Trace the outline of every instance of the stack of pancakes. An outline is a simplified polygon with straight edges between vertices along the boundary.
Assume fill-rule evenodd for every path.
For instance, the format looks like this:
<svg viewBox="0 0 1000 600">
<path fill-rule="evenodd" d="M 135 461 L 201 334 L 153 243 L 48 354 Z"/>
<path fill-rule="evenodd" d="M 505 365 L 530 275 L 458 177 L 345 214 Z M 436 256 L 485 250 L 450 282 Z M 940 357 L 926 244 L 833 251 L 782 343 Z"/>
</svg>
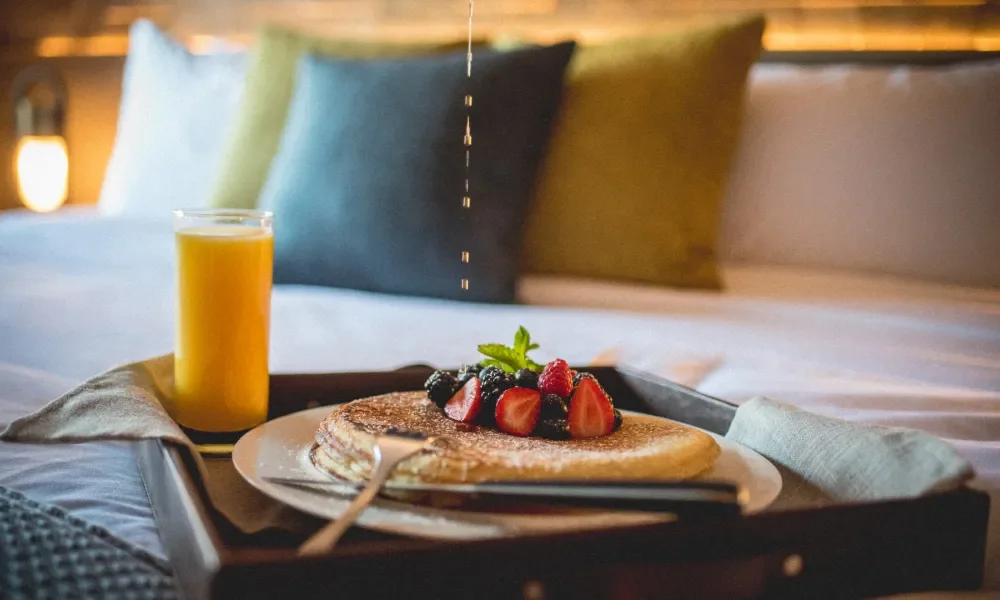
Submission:
<svg viewBox="0 0 1000 600">
<path fill-rule="evenodd" d="M 372 471 L 372 452 L 376 436 L 391 428 L 419 433 L 438 438 L 428 449 L 400 463 L 390 480 L 401 483 L 467 483 L 491 480 L 533 479 L 680 479 L 692 477 L 710 468 L 720 453 L 717 443 L 706 433 L 682 424 L 651 416 L 627 414 L 620 429 L 605 437 L 560 441 L 531 437 L 517 437 L 492 429 L 468 425 L 451 420 L 421 392 L 400 392 L 362 399 L 336 407 L 319 427 L 311 459 L 318 468 L 345 480 L 364 481 Z"/>
</svg>

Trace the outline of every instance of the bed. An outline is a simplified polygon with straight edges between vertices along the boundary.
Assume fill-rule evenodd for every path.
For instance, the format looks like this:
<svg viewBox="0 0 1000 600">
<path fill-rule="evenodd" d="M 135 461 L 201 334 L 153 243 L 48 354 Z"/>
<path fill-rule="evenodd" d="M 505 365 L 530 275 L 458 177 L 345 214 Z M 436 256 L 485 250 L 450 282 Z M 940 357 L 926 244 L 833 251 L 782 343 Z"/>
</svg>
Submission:
<svg viewBox="0 0 1000 600">
<path fill-rule="evenodd" d="M 449 367 L 471 360 L 470 349 L 483 340 L 502 340 L 518 325 L 525 325 L 542 344 L 539 357 L 562 356 L 574 363 L 621 363 L 654 372 L 737 403 L 762 394 L 823 414 L 865 422 L 921 428 L 950 441 L 973 463 L 979 475 L 974 485 L 991 492 L 994 507 L 1000 506 L 1000 292 L 996 290 L 799 268 L 730 266 L 723 270 L 727 287 L 724 293 L 683 291 L 615 283 L 530 277 L 520 281 L 520 305 L 479 305 L 304 286 L 277 286 L 273 295 L 272 371 L 285 373 L 387 369 L 419 361 Z M 36 409 L 81 379 L 120 363 L 169 352 L 173 343 L 173 238 L 168 219 L 102 216 L 93 209 L 77 209 L 46 216 L 9 212 L 0 221 L 0 423 Z M 163 552 L 130 446 L 118 442 L 57 447 L 0 444 L 0 482 L 37 499 L 58 504 L 154 552 Z M 987 585 L 997 585 L 999 528 L 993 515 Z"/>
<path fill-rule="evenodd" d="M 993 498 L 985 587 L 1000 590 L 1000 269 L 998 141 L 1000 137 L 1000 62 L 995 54 L 917 53 L 919 63 L 958 64 L 929 70 L 906 65 L 915 55 L 821 54 L 796 55 L 793 60 L 819 66 L 783 64 L 790 57 L 775 55 L 752 67 L 742 135 L 722 216 L 720 246 L 724 291 L 694 291 L 616 281 L 527 276 L 519 280 L 516 304 L 478 304 L 301 285 L 278 285 L 272 294 L 271 372 L 292 373 L 390 369 L 417 362 L 452 368 L 475 359 L 475 344 L 504 340 L 522 324 L 541 345 L 535 359 L 565 358 L 572 364 L 623 364 L 657 374 L 738 404 L 760 394 L 825 415 L 876 424 L 920 428 L 951 442 L 977 469 L 976 485 Z M 169 119 L 151 133 L 149 108 L 141 105 L 130 142 L 145 144 L 117 169 L 150 193 L 122 194 L 122 202 L 163 194 L 150 210 L 114 215 L 96 207 L 78 206 L 45 215 L 16 211 L 0 212 L 0 425 L 34 410 L 84 379 L 116 365 L 171 352 L 174 345 L 174 240 L 168 211 L 176 200 L 171 190 L 159 190 L 180 174 L 211 170 L 202 132 L 217 121 L 213 113 L 192 124 L 194 144 L 169 166 L 150 136 L 177 128 Z M 130 445 L 110 442 L 56 447 L 0 444 L 0 484 L 61 507 L 161 556 L 163 549 Z M 122 131 L 130 121 L 121 119 L 115 153 L 125 154 Z M 228 65 L 223 72 L 242 82 L 242 67 Z M 221 99 L 218 115 L 232 113 L 231 98 Z M 138 154 L 151 161 L 135 169 Z M 868 65 L 846 64 L 862 56 Z"/>
</svg>

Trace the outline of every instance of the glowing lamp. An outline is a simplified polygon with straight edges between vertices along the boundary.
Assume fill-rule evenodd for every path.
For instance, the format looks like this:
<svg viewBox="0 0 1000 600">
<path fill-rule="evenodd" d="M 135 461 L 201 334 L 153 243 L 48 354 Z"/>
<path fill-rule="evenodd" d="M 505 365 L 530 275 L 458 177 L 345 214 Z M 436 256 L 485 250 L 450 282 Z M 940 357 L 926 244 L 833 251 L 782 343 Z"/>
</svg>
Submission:
<svg viewBox="0 0 1000 600">
<path fill-rule="evenodd" d="M 66 100 L 65 89 L 61 81 L 52 71 L 40 66 L 33 66 L 20 73 L 14 82 L 13 89 L 15 130 L 18 138 L 13 159 L 14 174 L 19 198 L 28 209 L 39 212 L 49 212 L 57 209 L 67 200 L 69 165 L 67 145 L 62 134 Z"/>
<path fill-rule="evenodd" d="M 60 207 L 66 201 L 68 189 L 68 162 L 67 147 L 63 138 L 58 136 L 25 136 L 18 141 L 15 157 L 15 170 L 19 197 L 26 207 L 37 212 L 50 212 Z"/>
</svg>

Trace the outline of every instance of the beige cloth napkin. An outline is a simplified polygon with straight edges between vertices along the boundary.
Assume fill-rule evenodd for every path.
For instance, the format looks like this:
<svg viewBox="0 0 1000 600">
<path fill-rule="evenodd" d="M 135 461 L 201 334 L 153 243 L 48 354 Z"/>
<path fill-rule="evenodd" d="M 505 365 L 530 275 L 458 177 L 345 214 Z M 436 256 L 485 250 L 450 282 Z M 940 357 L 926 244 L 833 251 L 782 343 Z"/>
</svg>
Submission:
<svg viewBox="0 0 1000 600">
<path fill-rule="evenodd" d="M 869 426 L 816 415 L 759 396 L 740 406 L 726 437 L 754 449 L 777 464 L 785 481 L 781 495 L 771 509 L 816 506 L 832 503 L 910 497 L 956 487 L 974 476 L 970 464 L 945 442 L 917 430 Z M 173 356 L 169 355 L 125 365 L 92 378 L 29 416 L 14 421 L 0 435 L 1 440 L 24 442 L 72 442 L 113 439 L 124 440 L 159 438 L 186 448 L 196 458 L 212 502 L 237 527 L 249 534 L 273 526 L 306 531 L 309 524 L 302 516 L 270 500 L 232 474 L 232 469 L 212 469 L 212 463 L 200 460 L 193 444 L 164 410 L 173 399 Z"/>
<path fill-rule="evenodd" d="M 315 528 L 313 520 L 261 494 L 237 475 L 227 460 L 203 460 L 188 437 L 164 410 L 173 400 L 173 354 L 121 366 L 90 379 L 51 402 L 36 412 L 12 422 L 0 435 L 1 441 L 52 443 L 109 440 L 134 440 L 158 438 L 177 445 L 191 454 L 199 468 L 202 481 L 214 506 L 232 523 L 243 532 L 252 534 L 269 528 L 277 528 L 307 533 Z"/>
</svg>

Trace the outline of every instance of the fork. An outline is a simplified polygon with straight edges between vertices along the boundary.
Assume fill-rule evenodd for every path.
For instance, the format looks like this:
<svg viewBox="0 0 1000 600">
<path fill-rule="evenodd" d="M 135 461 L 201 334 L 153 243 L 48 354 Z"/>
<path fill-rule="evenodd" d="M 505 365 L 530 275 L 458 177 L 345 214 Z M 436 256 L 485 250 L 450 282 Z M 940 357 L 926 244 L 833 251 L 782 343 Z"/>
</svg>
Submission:
<svg viewBox="0 0 1000 600">
<path fill-rule="evenodd" d="M 338 541 L 353 524 L 378 493 L 399 462 L 417 453 L 431 445 L 436 438 L 428 437 L 418 433 L 401 431 L 392 428 L 375 438 L 373 452 L 373 465 L 372 474 L 366 486 L 355 498 L 345 512 L 337 519 L 329 523 L 314 534 L 298 548 L 298 555 L 303 556 L 312 556 L 325 554 L 331 551 Z"/>
</svg>

